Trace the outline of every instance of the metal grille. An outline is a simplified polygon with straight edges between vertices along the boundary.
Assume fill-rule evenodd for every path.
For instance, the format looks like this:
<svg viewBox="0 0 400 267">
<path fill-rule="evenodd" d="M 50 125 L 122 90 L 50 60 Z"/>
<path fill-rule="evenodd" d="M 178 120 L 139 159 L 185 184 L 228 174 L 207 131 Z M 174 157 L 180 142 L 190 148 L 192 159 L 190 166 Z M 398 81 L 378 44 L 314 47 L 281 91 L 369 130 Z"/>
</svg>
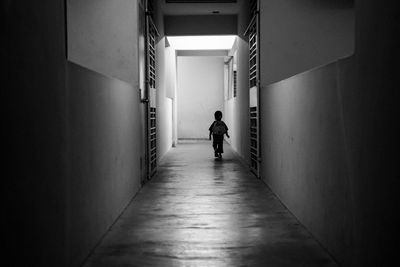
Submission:
<svg viewBox="0 0 400 267">
<path fill-rule="evenodd" d="M 156 120 L 156 48 L 156 39 L 159 34 L 155 25 L 152 18 L 153 10 L 151 5 L 151 1 L 147 1 L 146 16 L 146 48 L 145 46 L 146 54 L 146 91 L 148 103 L 147 106 L 147 151 L 146 156 L 148 168 L 148 178 L 151 178 L 155 174 L 157 165 L 157 161 Z"/>
<path fill-rule="evenodd" d="M 250 0 L 249 6 L 250 10 L 249 9 L 250 18 L 254 16 L 256 14 L 257 10 L 257 5 L 258 0 Z"/>
<path fill-rule="evenodd" d="M 249 84 L 250 88 L 254 86 L 257 86 L 258 68 L 258 52 L 257 54 L 258 49 L 257 30 L 257 25 L 255 20 L 254 22 L 250 27 L 249 32 Z"/>
<path fill-rule="evenodd" d="M 156 140 L 156 110 L 155 106 L 150 108 L 150 113 L 149 138 L 149 156 L 150 162 L 149 160 L 150 168 L 150 175 L 154 174 L 157 164 L 157 156 L 156 145 L 157 147 Z"/>
<path fill-rule="evenodd" d="M 259 46 L 258 48 L 259 40 L 259 22 L 258 1 L 250 1 L 250 13 L 252 18 L 246 30 L 249 40 L 249 88 L 250 106 L 249 110 L 250 124 L 250 170 L 258 177 L 260 177 L 260 162 L 261 158 L 260 153 L 260 125 L 259 109 L 260 111 L 259 102 Z"/>
<path fill-rule="evenodd" d="M 237 95 L 237 71 L 233 71 L 233 97 L 236 97 Z"/>
<path fill-rule="evenodd" d="M 147 64 L 148 84 L 150 88 L 155 88 L 156 86 L 155 82 L 156 78 L 156 61 L 155 54 L 156 34 L 156 30 L 152 23 L 149 23 L 148 31 L 147 36 L 147 57 L 148 55 L 147 61 L 148 59 Z M 150 17 L 149 20 L 151 20 Z"/>
<path fill-rule="evenodd" d="M 258 116 L 257 107 L 250 107 L 250 149 L 251 169 L 258 171 Z"/>
</svg>

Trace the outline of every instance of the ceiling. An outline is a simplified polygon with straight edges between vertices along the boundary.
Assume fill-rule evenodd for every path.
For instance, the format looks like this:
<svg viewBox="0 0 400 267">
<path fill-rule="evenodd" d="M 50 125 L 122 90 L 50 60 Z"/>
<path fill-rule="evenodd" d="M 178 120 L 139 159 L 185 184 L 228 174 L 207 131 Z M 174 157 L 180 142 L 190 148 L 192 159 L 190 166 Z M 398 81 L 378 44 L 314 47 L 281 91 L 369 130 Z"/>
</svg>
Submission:
<svg viewBox="0 0 400 267">
<path fill-rule="evenodd" d="M 238 14 L 241 5 L 244 0 L 238 0 L 234 1 L 230 0 L 214 0 L 216 1 L 208 0 L 201 1 L 197 0 L 167 0 L 165 1 L 159 1 L 157 4 L 162 10 L 165 15 L 209 15 L 216 14 L 213 12 L 218 11 L 217 15 L 218 14 Z M 178 3 L 168 3 L 170 2 L 180 2 Z"/>
</svg>

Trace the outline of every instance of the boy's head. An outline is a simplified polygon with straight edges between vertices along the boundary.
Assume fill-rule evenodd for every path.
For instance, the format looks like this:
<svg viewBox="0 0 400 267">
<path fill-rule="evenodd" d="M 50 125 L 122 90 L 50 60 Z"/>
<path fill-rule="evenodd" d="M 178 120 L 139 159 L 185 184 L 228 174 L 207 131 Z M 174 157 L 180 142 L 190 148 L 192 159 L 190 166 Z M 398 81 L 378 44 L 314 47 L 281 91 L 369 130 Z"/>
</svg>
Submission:
<svg viewBox="0 0 400 267">
<path fill-rule="evenodd" d="M 215 120 L 221 120 L 222 118 L 222 112 L 218 110 L 218 112 L 217 110 L 214 114 Z"/>
</svg>

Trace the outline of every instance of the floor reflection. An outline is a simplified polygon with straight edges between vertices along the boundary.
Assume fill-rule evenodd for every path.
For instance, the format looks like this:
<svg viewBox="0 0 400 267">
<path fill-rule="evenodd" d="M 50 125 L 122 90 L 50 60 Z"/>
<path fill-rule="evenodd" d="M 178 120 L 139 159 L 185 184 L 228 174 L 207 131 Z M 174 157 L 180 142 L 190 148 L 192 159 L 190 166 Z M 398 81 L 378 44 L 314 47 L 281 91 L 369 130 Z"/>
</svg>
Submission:
<svg viewBox="0 0 400 267">
<path fill-rule="evenodd" d="M 144 187 L 89 259 L 85 266 L 230 266 L 336 266 L 329 256 L 287 210 L 281 204 L 265 185 L 248 171 L 235 156 L 228 144 L 222 159 L 215 160 L 209 142 L 190 142 L 178 146 L 170 151 L 159 167 L 157 176 Z"/>
</svg>

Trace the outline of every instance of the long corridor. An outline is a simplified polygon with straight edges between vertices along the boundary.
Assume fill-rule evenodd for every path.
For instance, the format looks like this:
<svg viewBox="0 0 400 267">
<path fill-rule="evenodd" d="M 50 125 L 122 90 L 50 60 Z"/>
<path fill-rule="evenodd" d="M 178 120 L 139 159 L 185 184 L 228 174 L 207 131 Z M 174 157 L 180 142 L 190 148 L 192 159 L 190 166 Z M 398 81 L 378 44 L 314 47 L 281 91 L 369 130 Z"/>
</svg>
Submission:
<svg viewBox="0 0 400 267">
<path fill-rule="evenodd" d="M 237 158 L 227 143 L 222 160 L 214 159 L 210 142 L 185 142 L 170 150 L 159 166 L 158 173 L 137 195 L 85 263 L 84 267 L 140 266 L 267 266 L 271 267 L 286 266 L 337 266 L 328 254 L 278 200 L 261 180 L 255 178 Z"/>
</svg>

